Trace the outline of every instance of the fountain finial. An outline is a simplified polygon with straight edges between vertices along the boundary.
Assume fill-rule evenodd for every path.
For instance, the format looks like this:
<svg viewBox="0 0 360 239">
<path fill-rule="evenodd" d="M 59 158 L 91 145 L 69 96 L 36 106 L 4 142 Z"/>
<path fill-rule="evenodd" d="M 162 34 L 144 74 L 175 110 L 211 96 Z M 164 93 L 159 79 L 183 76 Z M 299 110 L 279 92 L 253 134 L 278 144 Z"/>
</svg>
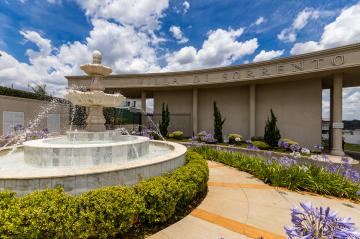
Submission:
<svg viewBox="0 0 360 239">
<path fill-rule="evenodd" d="M 94 51 L 93 52 L 93 56 L 92 54 L 93 58 L 93 64 L 101 64 L 102 59 L 102 55 L 100 51 L 96 50 Z"/>
</svg>

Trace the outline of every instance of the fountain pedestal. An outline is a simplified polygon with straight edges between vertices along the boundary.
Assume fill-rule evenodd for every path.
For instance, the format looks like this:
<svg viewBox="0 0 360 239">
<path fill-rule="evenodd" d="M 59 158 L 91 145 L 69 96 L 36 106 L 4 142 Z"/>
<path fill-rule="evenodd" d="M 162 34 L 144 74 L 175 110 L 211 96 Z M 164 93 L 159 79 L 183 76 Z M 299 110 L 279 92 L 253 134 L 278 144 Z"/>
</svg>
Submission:
<svg viewBox="0 0 360 239">
<path fill-rule="evenodd" d="M 101 106 L 91 106 L 89 107 L 88 116 L 86 122 L 87 123 L 86 130 L 92 132 L 102 132 L 106 130 L 105 123 L 106 122 L 103 113 L 103 107 Z"/>
</svg>

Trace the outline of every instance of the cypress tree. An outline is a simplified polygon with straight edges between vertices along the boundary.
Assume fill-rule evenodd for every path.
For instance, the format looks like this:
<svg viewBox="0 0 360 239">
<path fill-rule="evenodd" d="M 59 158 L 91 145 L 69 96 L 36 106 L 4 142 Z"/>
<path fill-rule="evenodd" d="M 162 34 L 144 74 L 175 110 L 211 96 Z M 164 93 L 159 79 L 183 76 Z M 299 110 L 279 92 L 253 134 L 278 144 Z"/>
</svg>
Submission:
<svg viewBox="0 0 360 239">
<path fill-rule="evenodd" d="M 214 137 L 217 141 L 219 143 L 223 143 L 223 139 L 222 130 L 223 125 L 226 119 L 222 119 L 222 116 L 217 106 L 216 102 L 213 103 L 214 113 Z"/>
<path fill-rule="evenodd" d="M 169 111 L 167 103 L 165 108 L 165 103 L 163 103 L 162 106 L 161 123 L 160 121 L 159 128 L 160 132 L 163 137 L 166 137 L 168 133 L 168 128 L 170 120 L 170 116 Z"/>
<path fill-rule="evenodd" d="M 270 119 L 268 118 L 266 123 L 264 137 L 265 142 L 271 146 L 271 147 L 275 147 L 278 145 L 278 141 L 279 141 L 281 137 L 280 132 L 277 126 L 277 119 L 271 108 L 270 111 Z"/>
</svg>

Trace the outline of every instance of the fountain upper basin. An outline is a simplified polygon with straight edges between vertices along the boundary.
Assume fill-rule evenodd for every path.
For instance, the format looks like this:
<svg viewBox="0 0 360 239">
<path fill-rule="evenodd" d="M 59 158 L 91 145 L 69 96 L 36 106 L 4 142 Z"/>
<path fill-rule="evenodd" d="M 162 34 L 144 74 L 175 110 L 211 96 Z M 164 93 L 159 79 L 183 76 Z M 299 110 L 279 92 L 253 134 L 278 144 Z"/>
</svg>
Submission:
<svg viewBox="0 0 360 239">
<path fill-rule="evenodd" d="M 112 73 L 112 69 L 108 67 L 98 64 L 85 64 L 80 67 L 86 74 L 91 75 L 96 75 L 107 76 L 111 74 Z"/>
<path fill-rule="evenodd" d="M 77 105 L 89 107 L 94 106 L 112 107 L 116 107 L 120 105 L 125 99 L 125 97 L 120 94 L 107 94 L 102 91 L 93 91 L 85 92 L 74 90 L 68 90 L 66 94 L 65 93 L 65 98 L 66 98 L 74 104 Z"/>
</svg>

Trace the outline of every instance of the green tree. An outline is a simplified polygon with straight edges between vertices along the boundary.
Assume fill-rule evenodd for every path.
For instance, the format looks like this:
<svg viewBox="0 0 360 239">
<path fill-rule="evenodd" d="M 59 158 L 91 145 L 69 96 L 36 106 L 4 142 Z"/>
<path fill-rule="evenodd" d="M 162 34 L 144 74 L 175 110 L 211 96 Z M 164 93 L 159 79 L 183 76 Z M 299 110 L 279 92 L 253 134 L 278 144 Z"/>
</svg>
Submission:
<svg viewBox="0 0 360 239">
<path fill-rule="evenodd" d="M 162 106 L 161 122 L 159 124 L 159 128 L 160 132 L 163 137 L 166 137 L 168 133 L 168 128 L 170 121 L 170 116 L 168 106 L 167 104 L 163 103 Z"/>
<path fill-rule="evenodd" d="M 271 146 L 271 147 L 275 147 L 278 145 L 278 141 L 279 141 L 281 137 L 280 132 L 277 126 L 277 119 L 271 108 L 270 111 L 270 119 L 268 118 L 266 123 L 264 137 L 265 142 Z"/>
<path fill-rule="evenodd" d="M 223 125 L 226 119 L 222 119 L 222 116 L 217 106 L 216 102 L 213 103 L 214 113 L 214 137 L 217 141 L 219 143 L 223 143 L 223 136 L 222 131 Z"/>
<path fill-rule="evenodd" d="M 33 91 L 36 94 L 41 96 L 45 96 L 48 95 L 47 90 L 46 92 L 47 85 L 45 84 L 35 84 L 35 86 L 33 86 L 29 85 L 29 86 Z"/>
</svg>

